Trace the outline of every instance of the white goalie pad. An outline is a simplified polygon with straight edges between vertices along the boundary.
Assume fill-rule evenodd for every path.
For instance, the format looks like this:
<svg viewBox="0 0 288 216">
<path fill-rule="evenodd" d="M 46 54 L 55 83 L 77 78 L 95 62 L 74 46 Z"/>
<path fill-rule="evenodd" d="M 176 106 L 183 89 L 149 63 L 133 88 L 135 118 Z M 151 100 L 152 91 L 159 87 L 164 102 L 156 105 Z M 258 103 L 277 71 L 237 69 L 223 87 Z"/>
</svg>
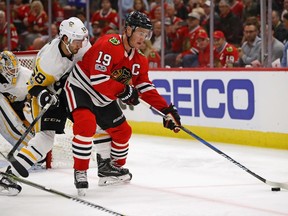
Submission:
<svg viewBox="0 0 288 216">
<path fill-rule="evenodd" d="M 6 98 L 1 93 L 0 96 L 0 126 L 1 124 L 0 131 L 1 135 L 13 146 L 14 146 L 21 136 L 26 130 L 27 129 L 22 121 L 18 116 L 11 106 Z M 29 140 L 33 137 L 33 133 L 30 132 L 22 142 L 22 143 L 18 148 L 18 150 L 22 148 L 24 144 L 26 147 L 27 145 Z"/>
</svg>

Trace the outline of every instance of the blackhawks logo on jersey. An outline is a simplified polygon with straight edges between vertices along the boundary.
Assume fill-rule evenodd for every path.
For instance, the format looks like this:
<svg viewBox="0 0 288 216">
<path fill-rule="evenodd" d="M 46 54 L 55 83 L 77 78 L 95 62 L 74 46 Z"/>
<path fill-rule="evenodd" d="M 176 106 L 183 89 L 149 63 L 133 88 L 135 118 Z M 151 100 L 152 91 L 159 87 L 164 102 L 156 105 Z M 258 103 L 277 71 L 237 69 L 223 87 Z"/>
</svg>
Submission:
<svg viewBox="0 0 288 216">
<path fill-rule="evenodd" d="M 118 69 L 117 69 L 112 72 L 111 74 L 111 78 L 123 84 L 129 84 L 129 80 L 130 81 L 132 77 L 132 73 L 131 70 L 125 67 L 123 67 Z"/>
<path fill-rule="evenodd" d="M 156 58 L 156 56 L 155 52 L 150 52 L 149 55 L 151 58 Z"/>
<path fill-rule="evenodd" d="M 230 46 L 229 46 L 226 48 L 227 52 L 233 52 L 233 48 Z"/>
<path fill-rule="evenodd" d="M 113 37 L 109 39 L 109 43 L 110 42 L 114 45 L 119 45 L 120 44 L 120 40 L 116 39 L 118 38 Z"/>
</svg>

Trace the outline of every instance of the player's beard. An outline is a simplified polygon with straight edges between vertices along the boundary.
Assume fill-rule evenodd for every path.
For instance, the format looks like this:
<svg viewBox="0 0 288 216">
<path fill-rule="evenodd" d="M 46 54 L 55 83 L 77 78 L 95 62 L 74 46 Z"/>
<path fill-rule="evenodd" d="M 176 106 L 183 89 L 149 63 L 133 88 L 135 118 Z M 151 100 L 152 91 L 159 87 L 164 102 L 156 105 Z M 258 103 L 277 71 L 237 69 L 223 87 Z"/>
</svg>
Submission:
<svg viewBox="0 0 288 216">
<path fill-rule="evenodd" d="M 80 48 L 76 47 L 73 47 L 69 46 L 69 49 L 72 55 L 77 54 Z"/>
<path fill-rule="evenodd" d="M 78 49 L 73 49 L 72 52 L 73 55 L 78 53 L 79 49 L 77 48 Z"/>
</svg>

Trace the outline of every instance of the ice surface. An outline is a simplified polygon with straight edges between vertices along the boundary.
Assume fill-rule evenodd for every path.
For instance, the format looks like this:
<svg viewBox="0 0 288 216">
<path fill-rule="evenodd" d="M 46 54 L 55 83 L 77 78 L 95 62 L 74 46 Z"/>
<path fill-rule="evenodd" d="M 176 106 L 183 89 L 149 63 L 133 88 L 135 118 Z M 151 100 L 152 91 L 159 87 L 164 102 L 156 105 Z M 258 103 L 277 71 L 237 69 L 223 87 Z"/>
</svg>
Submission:
<svg viewBox="0 0 288 216">
<path fill-rule="evenodd" d="M 133 135 L 130 144 L 129 154 L 126 166 L 134 176 L 131 183 L 123 185 L 98 187 L 97 169 L 91 168 L 88 173 L 90 187 L 85 199 L 96 204 L 128 216 L 260 216 L 288 215 L 288 191 L 283 189 L 279 192 L 272 192 L 270 187 L 199 142 L 192 139 L 182 140 L 184 139 L 158 137 L 139 135 Z M 62 197 L 22 184 L 23 189 L 22 193 L 15 197 L 6 197 L 0 196 L 0 216 L 8 216 L 90 216 L 112 215 Z M 288 182 L 288 151 L 209 142 L 213 145 L 252 171 L 268 180 L 280 182 Z M 28 180 L 44 185 L 71 195 L 77 195 L 73 183 L 73 169 L 53 169 L 45 171 L 39 171 L 31 173 Z"/>
</svg>

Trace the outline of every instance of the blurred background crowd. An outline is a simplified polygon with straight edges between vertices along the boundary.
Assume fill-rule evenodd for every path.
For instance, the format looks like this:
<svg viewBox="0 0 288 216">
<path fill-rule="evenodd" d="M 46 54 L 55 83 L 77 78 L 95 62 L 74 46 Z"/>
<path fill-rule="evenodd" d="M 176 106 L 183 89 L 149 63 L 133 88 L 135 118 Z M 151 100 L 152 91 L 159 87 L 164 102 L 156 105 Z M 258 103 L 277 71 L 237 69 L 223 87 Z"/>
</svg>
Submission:
<svg viewBox="0 0 288 216">
<path fill-rule="evenodd" d="M 80 0 L 0 0 L 0 51 L 7 50 L 17 51 L 34 50 L 39 50 L 48 42 L 58 36 L 58 29 L 61 21 L 72 16 L 80 18 L 87 27 L 90 33 L 90 41 L 92 45 L 103 34 L 118 33 L 124 30 L 124 19 L 128 13 L 134 10 L 142 11 L 150 18 L 153 25 L 153 35 L 151 39 L 143 44 L 142 52 L 148 57 L 150 68 L 169 67 L 185 68 L 202 67 L 218 67 L 222 68 L 235 67 L 287 67 L 288 31 L 288 0 L 270 0 L 266 1 L 256 0 L 209 0 L 121 0 L 96 0 L 92 1 Z M 263 12 L 261 8 L 265 11 L 265 22 L 263 22 Z M 272 6 L 269 12 L 269 1 Z M 269 44 L 270 50 L 265 49 Z M 269 57 L 269 64 L 266 62 Z"/>
</svg>

